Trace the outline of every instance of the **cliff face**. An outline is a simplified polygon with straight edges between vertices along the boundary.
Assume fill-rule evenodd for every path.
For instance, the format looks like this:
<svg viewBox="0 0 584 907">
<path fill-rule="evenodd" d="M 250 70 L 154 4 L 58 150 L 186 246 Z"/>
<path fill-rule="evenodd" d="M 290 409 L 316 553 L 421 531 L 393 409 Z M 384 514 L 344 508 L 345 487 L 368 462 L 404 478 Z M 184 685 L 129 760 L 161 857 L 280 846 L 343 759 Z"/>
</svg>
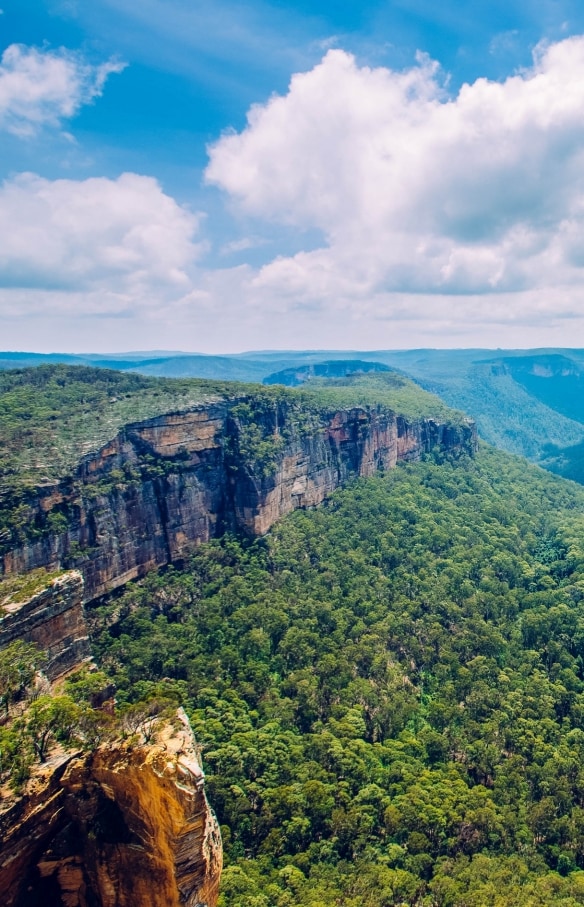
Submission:
<svg viewBox="0 0 584 907">
<path fill-rule="evenodd" d="M 126 746 L 102 748 L 90 754 L 64 757 L 47 767 L 45 776 L 36 780 L 36 788 L 0 816 L 0 889 L 5 907 L 163 907 L 216 907 L 222 862 L 219 828 L 204 794 L 204 779 L 189 724 L 182 712 L 178 729 L 167 726 L 156 744 L 132 749 Z"/>
<path fill-rule="evenodd" d="M 315 505 L 351 477 L 372 475 L 378 468 L 391 469 L 398 460 L 416 459 L 433 448 L 472 453 L 477 445 L 474 424 L 445 424 L 430 420 L 408 421 L 381 407 L 347 409 L 326 414 L 308 430 L 299 428 L 282 408 L 264 413 L 256 427 L 272 452 L 269 471 L 246 452 L 246 428 L 232 403 L 219 402 L 129 425 L 97 453 L 83 459 L 74 476 L 55 485 L 40 487 L 29 503 L 29 522 L 41 530 L 40 537 L 6 551 L 1 559 L 4 574 L 23 573 L 38 567 L 78 566 L 84 575 L 86 600 L 90 600 L 148 571 L 183 557 L 192 546 L 221 535 L 225 530 L 243 529 L 255 534 L 266 532 L 275 521 L 292 509 Z M 47 519 L 52 513 L 65 517 L 67 528 L 59 532 L 49 531 Z"/>
<path fill-rule="evenodd" d="M 233 480 L 234 510 L 237 524 L 245 527 L 254 534 L 263 534 L 283 515 L 295 509 L 318 505 L 337 488 L 356 476 L 372 476 L 376 471 L 394 468 L 398 461 L 415 460 L 436 447 L 444 451 L 474 453 L 476 446 L 475 425 L 451 426 L 428 420 L 409 422 L 402 417 L 379 409 L 373 411 L 357 408 L 333 413 L 321 431 L 300 439 L 283 450 L 274 475 L 260 480 L 250 471 L 242 470 L 237 480 Z"/>
<path fill-rule="evenodd" d="M 54 580 L 45 588 L 30 597 L 27 601 L 5 605 L 4 612 L 0 618 L 0 649 L 18 639 L 25 639 L 38 645 L 47 655 L 47 663 L 43 670 L 51 680 L 74 667 L 90 656 L 90 648 L 83 607 L 84 589 L 83 577 L 79 571 L 70 571 Z"/>
</svg>

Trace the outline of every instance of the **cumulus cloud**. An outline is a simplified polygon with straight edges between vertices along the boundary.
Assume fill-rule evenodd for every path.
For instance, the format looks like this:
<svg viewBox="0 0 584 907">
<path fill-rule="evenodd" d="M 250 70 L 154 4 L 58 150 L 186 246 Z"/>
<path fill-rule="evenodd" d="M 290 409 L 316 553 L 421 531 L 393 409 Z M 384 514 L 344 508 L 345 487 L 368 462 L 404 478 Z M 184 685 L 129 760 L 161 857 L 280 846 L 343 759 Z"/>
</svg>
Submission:
<svg viewBox="0 0 584 907">
<path fill-rule="evenodd" d="M 78 306 L 79 294 L 83 294 L 85 311 L 119 311 L 163 304 L 165 299 L 181 297 L 191 289 L 191 271 L 204 246 L 196 240 L 201 219 L 164 193 L 155 179 L 126 172 L 117 179 L 95 178 L 79 181 L 65 179 L 50 181 L 33 174 L 22 174 L 0 186 L 0 286 L 5 290 L 0 296 L 0 309 L 5 314 L 50 308 L 63 312 Z"/>
<path fill-rule="evenodd" d="M 44 126 L 58 127 L 63 121 L 74 116 L 81 107 L 101 95 L 108 76 L 113 73 L 119 73 L 125 68 L 125 64 L 112 60 L 97 66 L 88 63 L 80 54 L 63 49 L 57 51 L 41 50 L 14 43 L 4 51 L 0 64 L 0 127 L 16 135 L 30 136 Z"/>
<path fill-rule="evenodd" d="M 579 286 L 584 272 L 584 37 L 574 37 L 553 45 L 536 47 L 532 67 L 499 83 L 480 79 L 449 96 L 439 66 L 421 54 L 414 67 L 402 72 L 359 66 L 352 55 L 331 49 L 313 70 L 293 76 L 288 93 L 251 108 L 244 131 L 225 135 L 209 149 L 208 182 L 226 191 L 246 215 L 322 232 L 322 248 L 276 258 L 252 278 L 255 292 L 323 305 L 377 300 L 377 314 L 416 293 L 437 311 L 436 296 L 473 297 L 473 311 L 499 310 L 492 301 L 479 305 L 480 296 L 528 299 L 534 290 L 562 291 Z M 548 294 L 550 314 L 558 306 Z"/>
</svg>

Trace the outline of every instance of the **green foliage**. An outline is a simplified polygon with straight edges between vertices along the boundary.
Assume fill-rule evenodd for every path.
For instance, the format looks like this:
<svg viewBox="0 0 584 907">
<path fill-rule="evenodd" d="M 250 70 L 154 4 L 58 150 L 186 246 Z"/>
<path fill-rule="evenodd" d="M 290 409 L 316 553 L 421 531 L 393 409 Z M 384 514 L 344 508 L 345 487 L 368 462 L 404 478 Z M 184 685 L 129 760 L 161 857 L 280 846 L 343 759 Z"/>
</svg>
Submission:
<svg viewBox="0 0 584 907">
<path fill-rule="evenodd" d="M 36 673 L 44 664 L 47 656 L 35 645 L 18 639 L 0 650 L 0 706 L 4 711 L 5 715 L 9 714 L 11 705 L 23 696 L 32 683 Z"/>
<path fill-rule="evenodd" d="M 34 756 L 33 750 L 30 741 L 24 731 L 22 721 L 16 721 L 8 727 L 0 727 L 0 779 L 9 781 L 11 788 L 16 792 L 21 792 L 24 784 L 29 779 Z"/>
<path fill-rule="evenodd" d="M 170 719 L 176 711 L 176 701 L 170 698 L 151 699 L 133 704 L 126 705 L 122 710 L 119 716 L 122 730 L 126 736 L 134 737 L 139 734 L 147 744 L 152 741 L 162 719 Z"/>
<path fill-rule="evenodd" d="M 64 685 L 64 692 L 78 704 L 90 704 L 111 686 L 110 681 L 103 671 L 95 670 L 91 667 L 85 666 L 69 675 L 66 679 Z"/>
<path fill-rule="evenodd" d="M 329 379 L 313 379 L 302 387 L 307 399 L 321 402 L 330 407 L 365 406 L 377 403 L 409 418 L 416 419 L 434 418 L 438 420 L 455 421 L 464 421 L 464 413 L 455 411 L 434 394 L 424 390 L 407 377 L 396 372 L 361 375 L 353 375 L 345 378 Z"/>
<path fill-rule="evenodd" d="M 456 424 L 464 422 L 464 415 L 449 408 L 438 398 L 426 392 L 405 377 L 393 372 L 369 375 L 359 375 L 335 379 L 313 379 L 299 389 L 292 390 L 278 385 L 263 387 L 247 394 L 245 400 L 235 403 L 229 412 L 237 427 L 237 452 L 257 475 L 262 477 L 273 473 L 285 443 L 295 433 L 305 436 L 321 429 L 335 412 L 359 407 L 365 409 L 388 410 L 413 420 L 431 418 Z"/>
<path fill-rule="evenodd" d="M 234 405 L 231 410 L 231 417 L 235 420 L 237 427 L 237 452 L 255 472 L 262 476 L 270 475 L 277 465 L 278 457 L 284 445 L 284 439 L 281 434 L 280 425 L 284 414 L 278 411 L 278 401 L 262 396 L 253 396 L 248 399 Z"/>
<path fill-rule="evenodd" d="M 158 379 L 104 369 L 62 365 L 44 365 L 36 368 L 0 372 L 0 476 L 2 480 L 0 491 L 7 499 L 21 488 L 68 475 L 83 455 L 96 450 L 115 435 L 124 424 L 152 417 L 168 411 L 175 411 L 237 392 L 238 385 L 194 379 Z"/>
<path fill-rule="evenodd" d="M 48 751 L 54 742 L 70 743 L 76 727 L 80 724 L 81 710 L 71 697 L 66 695 L 58 696 L 44 695 L 32 701 L 25 715 L 25 731 L 27 736 L 32 744 L 35 754 L 40 762 L 46 761 Z"/>
<path fill-rule="evenodd" d="M 0 783 L 7 783 L 19 795 L 33 774 L 35 763 L 45 763 L 57 747 L 90 751 L 103 744 L 123 741 L 128 746 L 148 744 L 153 741 L 162 721 L 170 719 L 176 711 L 178 697 L 167 690 L 163 696 L 145 695 L 144 700 L 125 705 L 118 713 L 113 698 L 115 688 L 105 673 L 87 665 L 69 675 L 63 683 L 52 689 L 45 678 L 35 673 L 46 657 L 35 647 L 18 641 L 0 651 L 0 688 L 5 708 L 4 720 L 0 727 Z M 16 705 L 9 712 L 7 706 L 15 701 Z"/>
<path fill-rule="evenodd" d="M 198 550 L 188 567 L 151 574 L 96 610 L 97 652 L 105 670 L 114 674 L 121 705 L 153 695 L 178 698 L 188 709 L 197 738 L 203 743 L 208 794 L 223 827 L 227 866 L 221 894 L 221 907 L 319 907 L 335 903 L 344 907 L 567 905 L 584 904 L 584 492 L 516 459 L 484 448 L 475 461 L 410 464 L 339 491 L 319 511 L 293 513 L 254 544 L 228 537 Z"/>
</svg>

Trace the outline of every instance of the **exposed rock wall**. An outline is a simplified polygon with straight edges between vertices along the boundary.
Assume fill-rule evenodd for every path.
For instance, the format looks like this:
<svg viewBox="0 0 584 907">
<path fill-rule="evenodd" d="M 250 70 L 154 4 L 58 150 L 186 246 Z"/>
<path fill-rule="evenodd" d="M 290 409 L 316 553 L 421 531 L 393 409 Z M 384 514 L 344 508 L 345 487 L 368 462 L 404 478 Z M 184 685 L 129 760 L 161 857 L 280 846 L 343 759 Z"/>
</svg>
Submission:
<svg viewBox="0 0 584 907">
<path fill-rule="evenodd" d="M 30 523 L 42 531 L 39 538 L 5 551 L 1 559 L 3 573 L 23 573 L 37 567 L 78 566 L 84 576 L 88 601 L 148 571 L 183 557 L 192 546 L 219 536 L 227 529 L 264 533 L 284 514 L 297 508 L 316 505 L 352 476 L 369 476 L 379 468 L 391 469 L 398 460 L 416 459 L 433 448 L 472 453 L 477 445 L 474 424 L 446 424 L 431 420 L 409 421 L 381 407 L 355 408 L 323 414 L 311 427 L 302 429 L 285 408 L 274 406 L 273 412 L 264 413 L 258 431 L 275 452 L 268 469 L 245 452 L 245 429 L 233 403 L 220 402 L 126 426 L 108 445 L 82 461 L 75 475 L 55 485 L 40 487 L 30 503 Z M 65 514 L 69 528 L 61 532 L 47 531 L 47 514 Z"/>
<path fill-rule="evenodd" d="M 409 422 L 402 417 L 382 409 L 370 410 L 356 408 L 334 412 L 321 430 L 298 440 L 283 451 L 276 470 L 272 476 L 260 480 L 249 470 L 241 470 L 233 482 L 234 510 L 237 522 L 255 534 L 264 534 L 281 517 L 292 510 L 318 505 L 337 488 L 356 476 L 373 476 L 377 471 L 395 468 L 398 461 L 417 460 L 424 454 L 437 447 L 445 451 L 474 453 L 476 445 L 473 422 L 463 426 L 442 424 L 429 420 Z"/>
<path fill-rule="evenodd" d="M 70 571 L 51 581 L 47 587 L 34 595 L 27 601 L 7 605 L 0 617 L 0 649 L 19 638 L 34 643 L 47 652 L 47 662 L 44 671 L 51 680 L 79 664 L 91 654 L 83 607 L 84 591 L 83 577 L 79 571 Z"/>
<path fill-rule="evenodd" d="M 156 745 L 131 748 L 124 745 L 101 748 L 89 755 L 73 754 L 48 765 L 44 777 L 36 779 L 36 788 L 0 816 L 0 886 L 3 907 L 180 907 L 216 907 L 222 862 L 222 853 L 219 829 L 204 792 L 204 778 L 192 733 L 183 712 L 176 727 L 167 727 Z"/>
</svg>

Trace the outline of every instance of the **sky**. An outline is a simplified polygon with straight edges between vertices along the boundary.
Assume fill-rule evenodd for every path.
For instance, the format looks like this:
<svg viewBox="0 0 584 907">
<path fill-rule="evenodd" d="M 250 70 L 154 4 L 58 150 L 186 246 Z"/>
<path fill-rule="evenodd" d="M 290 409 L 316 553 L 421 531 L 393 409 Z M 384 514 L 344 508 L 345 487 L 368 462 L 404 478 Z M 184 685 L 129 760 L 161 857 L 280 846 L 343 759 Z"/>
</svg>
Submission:
<svg viewBox="0 0 584 907">
<path fill-rule="evenodd" d="M 72 352 L 114 352 L 155 349 L 226 353 L 257 349 L 377 349 L 487 347 L 584 346 L 584 5 L 573 0 L 476 0 L 472 4 L 443 0 L 360 0 L 253 0 L 245 4 L 219 0 L 0 0 L 0 349 Z"/>
</svg>

